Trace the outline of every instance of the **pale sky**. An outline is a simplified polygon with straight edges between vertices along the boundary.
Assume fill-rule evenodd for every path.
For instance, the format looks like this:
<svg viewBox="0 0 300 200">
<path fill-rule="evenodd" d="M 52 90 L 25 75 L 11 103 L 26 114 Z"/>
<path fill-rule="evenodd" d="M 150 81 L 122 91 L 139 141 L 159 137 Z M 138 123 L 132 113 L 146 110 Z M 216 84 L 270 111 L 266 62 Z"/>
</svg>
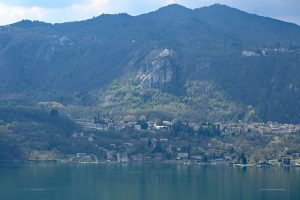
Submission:
<svg viewBox="0 0 300 200">
<path fill-rule="evenodd" d="M 149 12 L 172 3 L 177 3 L 190 8 L 197 8 L 210 5 L 217 3 L 223 4 L 240 9 L 245 11 L 286 21 L 296 23 L 300 25 L 300 0 L 0 0 L 0 25 L 6 25 L 25 19 L 36 20 L 53 23 L 62 22 L 75 21 L 87 19 L 97 16 L 104 13 L 114 14 L 115 13 L 127 13 L 131 15 L 136 15 Z"/>
</svg>

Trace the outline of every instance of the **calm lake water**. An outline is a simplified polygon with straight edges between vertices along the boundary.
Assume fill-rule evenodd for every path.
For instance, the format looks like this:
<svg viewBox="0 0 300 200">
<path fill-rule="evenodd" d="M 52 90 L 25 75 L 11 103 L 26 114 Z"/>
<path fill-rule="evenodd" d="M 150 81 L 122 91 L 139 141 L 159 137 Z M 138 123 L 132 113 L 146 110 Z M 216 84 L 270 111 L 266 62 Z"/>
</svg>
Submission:
<svg viewBox="0 0 300 200">
<path fill-rule="evenodd" d="M 16 165 L 0 164 L 0 199 L 3 200 L 197 200 L 290 200 L 300 200 L 300 168 L 272 168 L 264 169 L 254 168 L 242 169 L 237 167 L 215 166 L 199 166 L 161 165 L 148 164 L 142 165 L 73 165 L 51 164 L 32 164 Z"/>
</svg>

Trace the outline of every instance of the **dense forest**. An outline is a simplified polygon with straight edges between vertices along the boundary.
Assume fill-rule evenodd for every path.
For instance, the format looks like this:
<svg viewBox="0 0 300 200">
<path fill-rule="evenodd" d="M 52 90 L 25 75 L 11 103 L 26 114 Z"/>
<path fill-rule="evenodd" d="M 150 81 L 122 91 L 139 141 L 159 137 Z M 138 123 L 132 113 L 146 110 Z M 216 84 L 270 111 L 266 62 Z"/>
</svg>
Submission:
<svg viewBox="0 0 300 200">
<path fill-rule="evenodd" d="M 19 161 L 29 157 L 29 153 L 33 150 L 51 151 L 55 149 L 62 153 L 75 153 L 80 146 L 74 145 L 70 139 L 72 134 L 81 128 L 71 119 L 55 109 L 47 110 L 40 108 L 28 106 L 1 105 L 0 110 L 0 161 L 11 160 Z"/>
</svg>

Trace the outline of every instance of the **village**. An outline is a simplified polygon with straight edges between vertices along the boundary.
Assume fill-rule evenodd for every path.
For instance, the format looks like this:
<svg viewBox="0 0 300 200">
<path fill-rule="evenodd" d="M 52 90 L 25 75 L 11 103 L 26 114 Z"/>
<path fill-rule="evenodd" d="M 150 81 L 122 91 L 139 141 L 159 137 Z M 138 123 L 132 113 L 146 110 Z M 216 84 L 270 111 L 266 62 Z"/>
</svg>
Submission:
<svg viewBox="0 0 300 200">
<path fill-rule="evenodd" d="M 196 164 L 199 165 L 214 165 L 218 164 L 227 165 L 268 167 L 269 166 L 300 166 L 300 154 L 296 151 L 289 151 L 286 146 L 284 152 L 278 152 L 267 154 L 263 157 L 255 158 L 250 151 L 243 150 L 235 143 L 233 138 L 243 137 L 249 134 L 256 137 L 275 138 L 279 138 L 285 135 L 290 135 L 299 137 L 300 129 L 300 125 L 286 124 L 281 124 L 272 122 L 262 123 L 247 123 L 243 122 L 231 123 L 210 123 L 206 122 L 198 123 L 177 122 L 165 121 L 146 121 L 146 117 L 141 117 L 138 121 L 130 121 L 96 120 L 94 122 L 82 120 L 77 120 L 84 132 L 79 133 L 75 133 L 71 136 L 76 140 L 86 140 L 97 147 L 97 154 L 91 154 L 83 152 L 79 152 L 75 155 L 71 156 L 67 159 L 68 162 L 87 163 L 122 163 L 151 162 L 178 163 L 186 165 Z M 118 133 L 114 138 L 115 143 L 110 143 L 104 139 L 103 134 L 114 134 Z M 125 139 L 121 138 L 126 135 Z"/>
<path fill-rule="evenodd" d="M 166 130 L 171 130 L 175 122 L 167 121 L 161 121 L 157 122 L 151 121 L 146 121 L 146 119 L 143 115 L 140 120 L 136 121 L 118 121 L 110 120 L 96 121 L 92 122 L 87 120 L 81 120 L 83 119 L 76 120 L 79 125 L 81 125 L 84 130 L 93 131 L 115 131 L 122 130 L 128 128 L 132 128 L 136 131 L 148 131 L 153 132 L 158 131 L 163 129 Z M 220 127 L 218 128 L 226 133 L 239 133 L 250 132 L 250 131 L 261 134 L 271 134 L 273 135 L 289 133 L 300 133 L 300 124 L 294 125 L 296 124 L 281 124 L 276 122 L 258 123 L 247 123 L 240 121 L 236 123 L 215 123 L 214 125 Z M 201 128 L 206 128 L 212 123 L 205 122 L 197 123 L 179 122 L 193 129 L 193 131 L 197 131 Z"/>
</svg>

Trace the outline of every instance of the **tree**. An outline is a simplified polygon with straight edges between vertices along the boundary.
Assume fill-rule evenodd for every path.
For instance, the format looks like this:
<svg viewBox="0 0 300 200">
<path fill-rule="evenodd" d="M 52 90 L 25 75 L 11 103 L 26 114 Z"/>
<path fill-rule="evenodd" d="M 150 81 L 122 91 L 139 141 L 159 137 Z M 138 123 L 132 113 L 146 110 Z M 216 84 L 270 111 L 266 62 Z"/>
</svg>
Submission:
<svg viewBox="0 0 300 200">
<path fill-rule="evenodd" d="M 148 123 L 144 120 L 139 120 L 138 123 L 141 127 L 141 129 L 147 130 L 148 128 Z"/>
<path fill-rule="evenodd" d="M 157 153 L 162 152 L 162 147 L 160 141 L 161 140 L 157 140 L 157 143 L 153 151 L 156 153 L 159 152 Z"/>
<path fill-rule="evenodd" d="M 247 164 L 248 162 L 247 157 L 246 157 L 244 152 L 243 152 L 239 155 L 238 159 L 238 163 L 239 162 L 243 164 Z"/>
<path fill-rule="evenodd" d="M 152 144 L 151 139 L 148 139 L 147 148 L 150 149 L 152 148 Z"/>
<path fill-rule="evenodd" d="M 244 121 L 249 122 L 253 122 L 258 121 L 257 113 L 255 109 L 252 105 L 249 105 L 247 108 L 247 113 L 246 113 Z"/>
</svg>

